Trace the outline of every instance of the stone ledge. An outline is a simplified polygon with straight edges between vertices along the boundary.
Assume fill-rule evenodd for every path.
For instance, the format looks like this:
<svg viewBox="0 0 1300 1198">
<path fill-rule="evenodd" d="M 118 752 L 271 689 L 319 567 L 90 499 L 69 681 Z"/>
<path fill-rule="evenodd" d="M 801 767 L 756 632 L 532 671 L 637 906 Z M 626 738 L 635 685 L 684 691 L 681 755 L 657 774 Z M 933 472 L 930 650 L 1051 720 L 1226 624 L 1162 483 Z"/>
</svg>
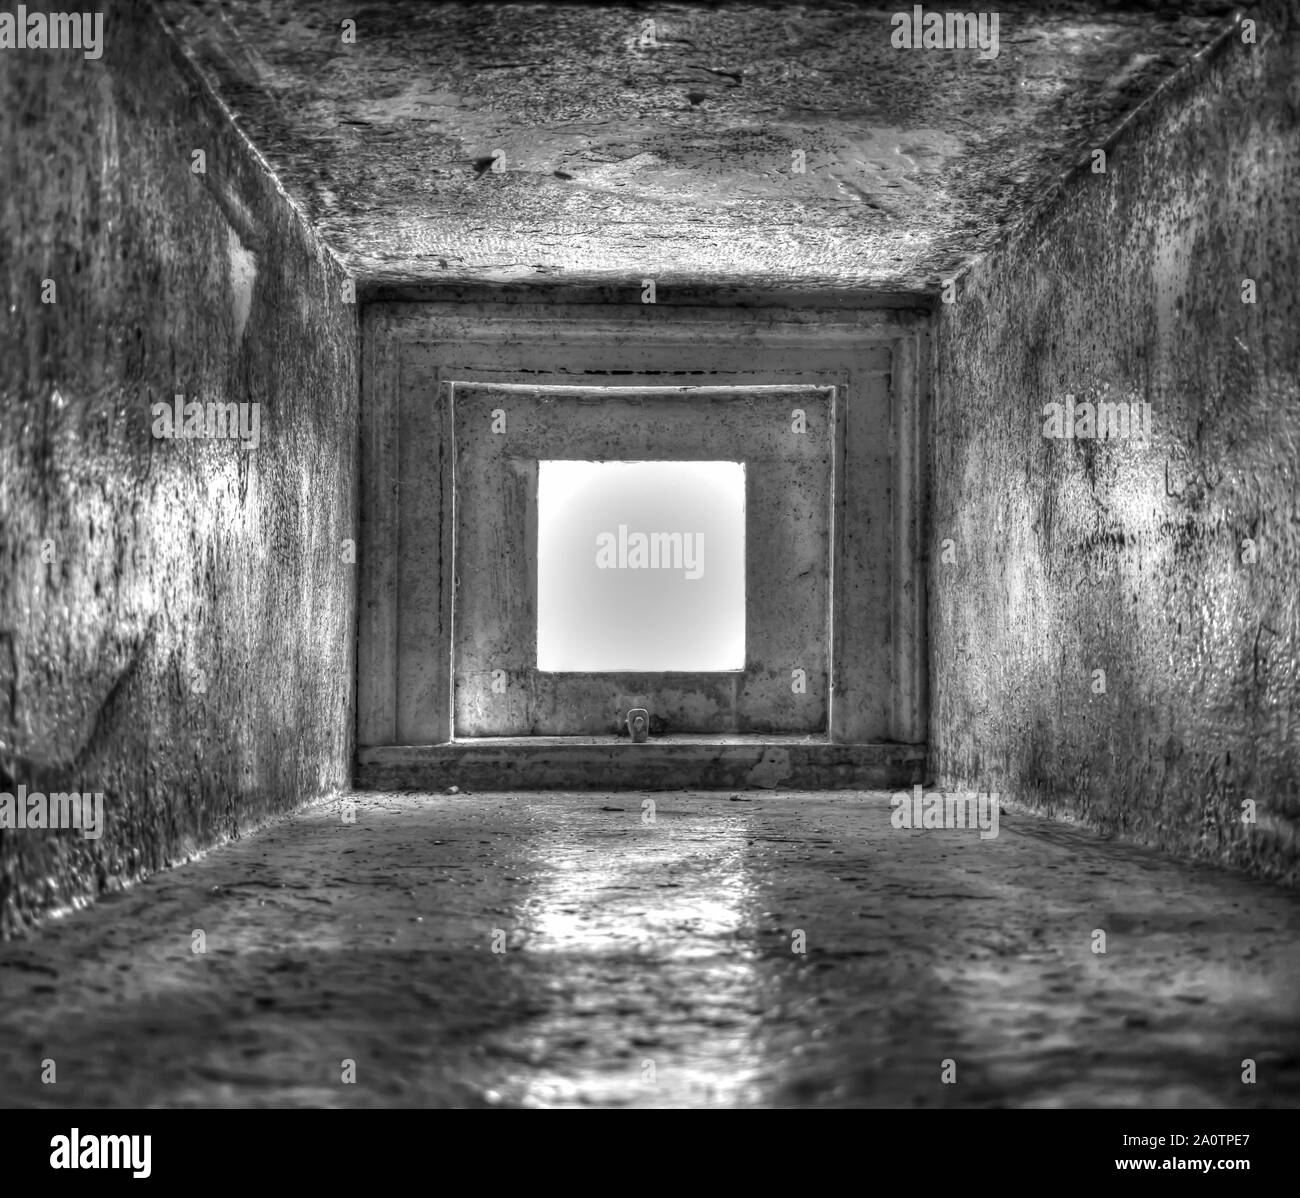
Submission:
<svg viewBox="0 0 1300 1198">
<path fill-rule="evenodd" d="M 466 790 L 634 789 L 892 789 L 925 782 L 926 746 L 894 743 L 838 744 L 807 738 L 770 737 L 672 738 L 637 744 L 618 739 L 541 737 L 464 740 L 438 745 L 359 748 L 354 780 L 357 790 L 439 790 L 453 784 Z"/>
</svg>

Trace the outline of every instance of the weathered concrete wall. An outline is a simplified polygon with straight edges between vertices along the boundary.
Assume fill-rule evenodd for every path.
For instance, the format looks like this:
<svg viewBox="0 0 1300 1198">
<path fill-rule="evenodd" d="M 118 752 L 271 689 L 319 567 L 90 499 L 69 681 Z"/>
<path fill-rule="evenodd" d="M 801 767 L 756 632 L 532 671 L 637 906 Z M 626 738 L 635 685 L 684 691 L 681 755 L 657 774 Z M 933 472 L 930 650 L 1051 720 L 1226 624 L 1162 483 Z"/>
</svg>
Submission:
<svg viewBox="0 0 1300 1198">
<path fill-rule="evenodd" d="M 98 840 L 74 831 L 0 830 L 0 931 L 10 934 L 50 905 L 82 900 L 122 879 L 139 876 L 347 782 L 350 759 L 355 579 L 340 550 L 354 525 L 357 358 L 356 307 L 344 302 L 343 276 L 145 6 L 106 5 L 104 57 L 90 61 L 74 50 L 0 50 L 0 457 L 0 790 L 104 792 L 107 829 Z M 188 401 L 259 404 L 255 450 L 235 439 L 157 440 L 150 405 L 179 393 Z M 206 153 L 206 174 L 192 173 L 193 150 Z"/>
<path fill-rule="evenodd" d="M 1297 501 L 1300 435 L 1300 127 L 1300 10 L 1294 2 L 1258 13 L 1258 45 L 1224 40 L 1162 91 L 1113 139 L 1105 174 L 1078 172 L 1041 215 L 968 273 L 937 317 L 931 546 L 932 766 L 944 784 L 996 788 L 1021 800 L 1194 857 L 1229 863 L 1295 881 L 1300 875 L 1300 597 L 1300 505 Z M 1152 435 L 1146 442 L 1045 439 L 1043 404 L 1131 395 L 1151 405 Z M 1242 303 L 1243 279 L 1254 279 L 1257 303 Z M 1256 801 L 1257 824 L 1241 822 L 1247 799 Z"/>
</svg>

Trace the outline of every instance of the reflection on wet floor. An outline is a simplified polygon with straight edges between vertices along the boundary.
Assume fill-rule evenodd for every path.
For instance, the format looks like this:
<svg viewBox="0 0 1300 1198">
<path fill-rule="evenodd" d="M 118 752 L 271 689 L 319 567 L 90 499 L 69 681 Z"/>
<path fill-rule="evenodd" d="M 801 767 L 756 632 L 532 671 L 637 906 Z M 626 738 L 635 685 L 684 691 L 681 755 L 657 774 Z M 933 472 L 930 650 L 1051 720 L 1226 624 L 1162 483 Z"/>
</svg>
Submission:
<svg viewBox="0 0 1300 1198">
<path fill-rule="evenodd" d="M 572 1051 L 561 1069 L 539 1069 L 510 1097 L 525 1105 L 654 1105 L 665 1088 L 689 1106 L 734 1105 L 756 1099 L 751 1083 L 760 1063 L 761 1014 L 756 1003 L 757 973 L 742 936 L 752 901 L 744 868 L 744 820 L 714 820 L 704 836 L 669 813 L 662 828 L 658 815 L 638 805 L 632 809 L 643 825 L 634 845 L 572 845 L 567 833 L 554 838 L 554 857 L 542 837 L 538 853 L 553 866 L 524 901 L 516 918 L 526 952 L 555 954 L 572 965 L 559 1002 L 528 1030 L 538 1061 L 547 1060 L 547 1047 L 568 1037 Z M 572 1035 L 575 1018 L 609 1028 L 624 1024 L 627 1040 L 611 1054 L 608 1041 Z M 607 812 L 605 841 L 624 842 L 624 820 L 611 828 Z M 654 996 L 655 1014 L 648 1019 L 644 990 Z"/>
<path fill-rule="evenodd" d="M 1034 817 L 1003 814 L 999 836 L 891 828 L 887 795 L 879 794 L 358 795 L 355 824 L 328 803 L 0 948 L 0 1103 L 48 1105 L 993 1106 L 1001 1105 L 1214 1106 L 1296 1105 L 1300 1093 L 1300 895 L 1216 870 L 1191 867 Z M 56 1084 L 41 1084 L 42 1060 L 57 1061 Z M 1243 1085 L 1241 1061 L 1257 1061 L 1258 1082 Z M 1093 952 L 1097 929 L 1107 930 L 1106 953 Z"/>
</svg>

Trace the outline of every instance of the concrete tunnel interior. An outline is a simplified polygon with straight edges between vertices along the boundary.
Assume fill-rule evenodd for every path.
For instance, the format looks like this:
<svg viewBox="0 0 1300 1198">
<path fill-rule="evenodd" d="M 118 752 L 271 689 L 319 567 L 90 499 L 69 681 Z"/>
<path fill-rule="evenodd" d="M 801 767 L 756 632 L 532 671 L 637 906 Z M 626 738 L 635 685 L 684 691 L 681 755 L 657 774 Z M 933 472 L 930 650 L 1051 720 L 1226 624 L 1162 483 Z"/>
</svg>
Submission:
<svg viewBox="0 0 1300 1198">
<path fill-rule="evenodd" d="M 968 26 L 841 0 L 795 4 L 378 4 L 315 0 L 113 0 L 74 47 L 0 23 L 0 859 L 0 975 L 17 998 L 0 1018 L 0 1102 L 13 1106 L 1294 1106 L 1300 1098 L 1300 294 L 1300 5 L 1070 1 L 1004 3 Z M 610 462 L 657 465 L 619 497 L 595 477 Z M 173 1063 L 148 1071 L 123 1055 L 154 1037 Z M 923 1030 L 898 1023 L 908 996 L 930 1011 Z M 937 1062 L 952 1057 L 974 1084 L 944 1085 Z M 338 1083 L 340 1058 L 359 1061 L 360 1086 Z"/>
</svg>

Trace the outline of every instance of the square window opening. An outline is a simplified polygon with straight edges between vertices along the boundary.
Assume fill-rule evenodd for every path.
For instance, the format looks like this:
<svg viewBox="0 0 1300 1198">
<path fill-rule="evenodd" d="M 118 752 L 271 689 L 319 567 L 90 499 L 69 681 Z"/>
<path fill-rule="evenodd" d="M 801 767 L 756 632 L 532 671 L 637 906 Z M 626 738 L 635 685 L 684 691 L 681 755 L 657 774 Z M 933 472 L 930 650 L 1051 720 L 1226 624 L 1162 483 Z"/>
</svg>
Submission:
<svg viewBox="0 0 1300 1198">
<path fill-rule="evenodd" d="M 590 461 L 543 460 L 538 463 L 537 616 L 537 669 L 551 673 L 664 672 L 738 672 L 745 667 L 745 464 L 735 461 Z"/>
</svg>

